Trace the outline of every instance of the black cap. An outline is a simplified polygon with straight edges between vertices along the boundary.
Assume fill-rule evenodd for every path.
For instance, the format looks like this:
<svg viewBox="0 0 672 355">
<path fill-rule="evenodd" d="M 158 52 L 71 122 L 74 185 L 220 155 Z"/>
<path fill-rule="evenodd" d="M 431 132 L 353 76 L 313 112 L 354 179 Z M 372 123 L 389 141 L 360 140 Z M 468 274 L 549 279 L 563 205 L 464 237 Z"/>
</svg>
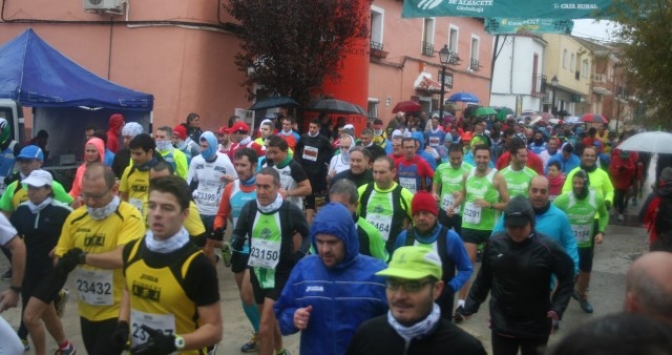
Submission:
<svg viewBox="0 0 672 355">
<path fill-rule="evenodd" d="M 519 195 L 511 199 L 504 210 L 504 222 L 506 227 L 523 227 L 529 223 L 534 224 L 534 212 L 528 198 L 521 195 Z"/>
</svg>

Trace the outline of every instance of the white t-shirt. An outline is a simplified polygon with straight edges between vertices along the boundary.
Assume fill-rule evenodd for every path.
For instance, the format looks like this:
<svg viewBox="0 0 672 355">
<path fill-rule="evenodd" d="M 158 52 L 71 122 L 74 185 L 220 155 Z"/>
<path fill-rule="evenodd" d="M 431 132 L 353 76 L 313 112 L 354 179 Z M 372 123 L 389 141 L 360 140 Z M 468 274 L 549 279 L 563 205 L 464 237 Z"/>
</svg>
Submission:
<svg viewBox="0 0 672 355">
<path fill-rule="evenodd" d="M 224 188 L 226 184 L 220 179 L 225 175 L 230 175 L 237 179 L 237 174 L 232 163 L 227 155 L 222 153 L 218 152 L 217 157 L 213 162 L 206 162 L 204 158 L 200 154 L 191 160 L 187 177 L 187 183 L 190 184 L 194 181 L 198 183 L 196 190 L 192 194 L 196 205 L 201 215 L 211 216 L 216 215 L 219 204 Z"/>
<path fill-rule="evenodd" d="M 2 214 L 0 214 L 0 246 L 4 246 L 10 242 L 18 233 L 16 229 L 12 226 L 8 219 Z"/>
<path fill-rule="evenodd" d="M 350 165 L 343 162 L 341 153 L 337 155 L 333 156 L 330 162 L 329 169 L 329 171 L 335 171 L 337 174 L 343 171 L 350 169 Z"/>
</svg>

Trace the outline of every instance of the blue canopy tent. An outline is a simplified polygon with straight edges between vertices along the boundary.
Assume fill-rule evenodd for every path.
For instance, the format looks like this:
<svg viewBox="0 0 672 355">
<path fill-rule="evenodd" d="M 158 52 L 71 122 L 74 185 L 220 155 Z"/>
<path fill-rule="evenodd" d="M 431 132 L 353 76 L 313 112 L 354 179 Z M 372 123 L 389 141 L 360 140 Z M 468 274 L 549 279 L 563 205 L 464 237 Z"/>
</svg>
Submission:
<svg viewBox="0 0 672 355">
<path fill-rule="evenodd" d="M 132 121 L 140 122 L 149 131 L 154 99 L 152 95 L 126 88 L 99 77 L 68 58 L 45 42 L 32 29 L 28 29 L 20 35 L 0 47 L 0 99 L 9 99 L 17 101 L 24 106 L 33 107 L 34 119 L 33 132 L 44 129 L 50 133 L 48 148 L 64 153 L 76 153 L 83 151 L 84 139 L 84 127 L 92 125 L 107 131 L 107 120 L 112 113 L 118 112 L 123 114 L 127 122 Z"/>
</svg>

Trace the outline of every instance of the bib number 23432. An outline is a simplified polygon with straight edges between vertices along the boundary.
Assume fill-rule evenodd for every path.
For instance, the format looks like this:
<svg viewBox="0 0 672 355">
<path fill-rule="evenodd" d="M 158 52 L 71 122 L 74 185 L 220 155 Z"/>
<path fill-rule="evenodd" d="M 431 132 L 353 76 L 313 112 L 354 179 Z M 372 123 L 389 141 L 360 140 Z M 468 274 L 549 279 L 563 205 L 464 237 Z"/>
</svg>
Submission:
<svg viewBox="0 0 672 355">
<path fill-rule="evenodd" d="M 91 305 L 98 306 L 108 306 L 113 304 L 113 273 L 109 270 L 79 270 L 76 280 L 76 284 L 81 300 Z"/>
</svg>

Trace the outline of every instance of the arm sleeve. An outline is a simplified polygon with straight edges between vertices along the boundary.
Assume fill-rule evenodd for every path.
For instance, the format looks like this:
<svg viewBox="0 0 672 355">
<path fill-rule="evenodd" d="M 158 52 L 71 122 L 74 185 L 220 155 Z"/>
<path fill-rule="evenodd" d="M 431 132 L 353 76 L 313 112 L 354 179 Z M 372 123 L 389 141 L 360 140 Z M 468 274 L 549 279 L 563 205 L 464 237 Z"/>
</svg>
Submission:
<svg viewBox="0 0 672 355">
<path fill-rule="evenodd" d="M 551 251 L 553 259 L 553 274 L 557 277 L 558 285 L 555 292 L 553 293 L 551 301 L 551 311 L 553 311 L 561 318 L 570 300 L 570 298 L 574 290 L 574 269 L 571 258 L 556 244 L 554 242 L 551 246 Z"/>
<path fill-rule="evenodd" d="M 11 200 L 16 190 L 16 188 L 18 184 L 18 182 L 17 182 L 10 184 L 0 198 L 0 210 L 11 213 L 13 209 Z"/>
<path fill-rule="evenodd" d="M 489 251 L 492 246 L 492 243 L 487 243 L 484 249 L 481 268 L 480 268 L 476 278 L 470 288 L 465 305 L 465 310 L 468 314 L 472 314 L 478 312 L 481 303 L 484 302 L 490 290 L 492 283 L 492 267 L 490 266 L 489 255 Z"/>
<path fill-rule="evenodd" d="M 67 251 L 73 248 L 72 234 L 71 229 L 71 225 L 73 214 L 71 214 L 66 220 L 62 228 L 61 234 L 57 243 L 55 251 L 55 255 L 58 257 L 62 257 Z"/>
<path fill-rule="evenodd" d="M 188 297 L 195 303 L 197 307 L 210 305 L 220 300 L 217 273 L 214 267 L 204 254 L 201 253 L 193 259 L 185 276 L 185 291 Z"/>
<path fill-rule="evenodd" d="M 308 179 L 308 177 L 305 171 L 301 165 L 297 163 L 291 170 L 291 175 L 295 182 L 299 183 L 304 181 Z"/>
<path fill-rule="evenodd" d="M 447 252 L 449 256 L 454 262 L 458 271 L 455 277 L 447 283 L 452 290 L 452 292 L 456 292 L 461 289 L 464 284 L 468 281 L 472 274 L 474 269 L 463 243 L 459 236 L 454 231 L 449 231 L 447 235 L 446 248 L 447 246 Z"/>
<path fill-rule="evenodd" d="M 603 184 L 603 195 L 605 202 L 607 201 L 611 203 L 613 202 L 614 194 L 614 188 L 612 183 L 611 180 L 606 172 L 603 172 L 602 177 L 604 181 Z M 570 182 L 571 184 L 571 179 Z"/>
<path fill-rule="evenodd" d="M 66 192 L 61 184 L 55 181 L 54 180 L 53 187 L 54 199 L 57 201 L 65 203 L 69 205 L 70 204 L 74 201 L 74 198 L 71 196 Z"/>
<path fill-rule="evenodd" d="M 537 155 L 533 155 L 532 158 L 530 166 L 537 174 L 542 175 L 544 174 L 544 169 L 543 162 L 539 156 Z"/>
<path fill-rule="evenodd" d="M 572 260 L 574 264 L 574 270 L 576 276 L 579 271 L 579 264 L 578 249 L 577 242 L 568 219 L 564 213 L 561 216 L 562 231 L 561 236 L 561 244 L 568 255 Z"/>
<path fill-rule="evenodd" d="M 222 194 L 215 217 L 213 225 L 213 230 L 220 228 L 224 228 L 228 223 L 228 217 L 230 213 L 231 209 L 230 201 L 230 197 L 233 184 L 231 183 L 226 185 Z"/>
<path fill-rule="evenodd" d="M 0 214 L 0 246 L 4 246 L 8 244 L 13 238 L 17 236 L 18 232 L 4 215 L 5 214 Z"/>
<path fill-rule="evenodd" d="M 412 200 L 413 198 L 413 194 L 408 190 L 404 188 L 402 188 L 401 193 L 401 197 L 404 201 L 405 203 L 406 204 L 402 203 L 402 207 L 406 206 L 405 207 L 405 211 L 406 213 L 408 218 L 412 220 L 411 207 Z"/>
<path fill-rule="evenodd" d="M 192 181 L 197 178 L 195 171 L 195 164 L 189 164 L 189 167 L 186 179 L 187 184 L 190 185 L 191 185 Z"/>
<path fill-rule="evenodd" d="M 294 290 L 294 286 L 299 280 L 300 270 L 298 269 L 301 265 L 297 264 L 291 274 L 282 291 L 273 308 L 278 321 L 278 324 L 282 335 L 290 335 L 299 331 L 294 325 L 293 316 L 297 309 L 301 307 L 296 302 L 297 298 Z"/>
<path fill-rule="evenodd" d="M 597 197 L 598 209 L 599 218 L 598 221 L 598 231 L 595 232 L 604 232 L 608 224 L 609 217 L 609 213 L 606 207 L 605 202 L 602 198 Z"/>
<path fill-rule="evenodd" d="M 423 168 L 425 171 L 423 175 L 430 179 L 433 179 L 434 175 L 434 171 L 429 164 L 423 164 Z"/>
<path fill-rule="evenodd" d="M 133 240 L 138 239 L 144 236 L 146 232 L 145 223 L 144 223 L 139 211 L 133 207 L 130 212 L 124 216 L 124 222 L 121 230 L 118 235 L 117 242 L 117 246 L 123 245 Z"/>
<path fill-rule="evenodd" d="M 190 201 L 189 208 L 189 215 L 183 224 L 188 233 L 191 237 L 198 237 L 202 235 L 206 232 L 206 227 L 203 222 L 199 214 L 199 211 L 197 207 L 194 203 Z"/>
<path fill-rule="evenodd" d="M 294 151 L 293 159 L 297 161 L 298 162 L 300 162 L 302 158 L 302 156 L 301 156 L 303 151 L 304 141 L 303 139 L 299 139 L 299 140 L 296 144 Z"/>
<path fill-rule="evenodd" d="M 292 229 L 299 233 L 302 238 L 300 246 L 298 248 L 296 253 L 300 253 L 302 255 L 297 255 L 297 261 L 306 254 L 311 245 L 309 236 L 310 228 L 303 212 L 299 208 L 292 204 L 290 204 L 289 213 L 289 218 L 293 225 Z"/>
<path fill-rule="evenodd" d="M 382 236 L 378 230 L 375 227 L 370 229 L 368 232 L 369 246 L 372 258 L 373 257 L 386 262 L 389 260 L 389 255 L 385 247 L 385 242 Z"/>
<path fill-rule="evenodd" d="M 174 155 L 176 167 L 176 175 L 186 180 L 188 171 L 186 156 L 180 151 L 176 149 L 175 148 Z M 175 152 L 180 152 L 176 154 L 175 153 Z"/>
<path fill-rule="evenodd" d="M 651 206 L 651 204 L 656 194 L 650 193 L 647 197 L 643 205 L 642 206 L 638 215 L 640 222 L 644 223 L 648 223 L 650 218 L 649 214 L 650 216 L 649 210 Z"/>
</svg>

